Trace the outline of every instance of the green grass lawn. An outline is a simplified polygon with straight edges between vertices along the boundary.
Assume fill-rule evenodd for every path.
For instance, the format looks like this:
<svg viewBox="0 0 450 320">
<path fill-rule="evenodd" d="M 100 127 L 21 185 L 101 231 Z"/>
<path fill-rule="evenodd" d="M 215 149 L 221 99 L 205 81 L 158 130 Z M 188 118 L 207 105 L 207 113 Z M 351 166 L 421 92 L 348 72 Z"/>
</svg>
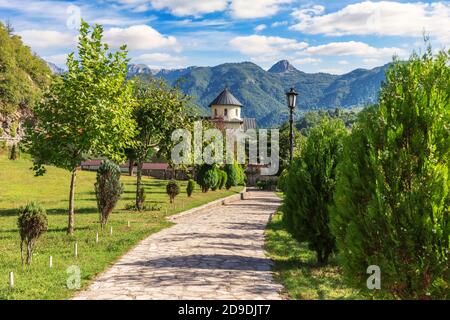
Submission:
<svg viewBox="0 0 450 320">
<path fill-rule="evenodd" d="M 332 258 L 329 266 L 321 267 L 317 266 L 315 252 L 309 250 L 307 244 L 297 242 L 286 230 L 282 220 L 282 213 L 279 211 L 268 225 L 266 233 L 266 249 L 270 257 L 274 262 L 274 266 L 275 280 L 283 285 L 285 289 L 285 294 L 289 299 L 310 300 L 316 300 L 362 299 L 357 292 L 346 286 L 343 282 L 340 270 L 336 262 L 335 258 Z"/>
<path fill-rule="evenodd" d="M 156 203 L 162 206 L 161 211 L 138 213 L 125 210 L 127 204 L 133 203 L 135 188 L 135 178 L 125 176 L 121 179 L 125 187 L 125 192 L 112 215 L 107 228 L 103 232 L 98 225 L 99 218 L 94 191 L 95 172 L 79 172 L 77 179 L 76 194 L 75 235 L 70 237 L 66 233 L 70 173 L 56 168 L 49 167 L 46 176 L 36 178 L 30 168 L 32 164 L 25 154 L 18 161 L 9 161 L 5 155 L 0 155 L 0 299 L 63 299 L 71 297 L 75 292 L 66 288 L 67 277 L 66 269 L 73 264 L 81 268 L 81 285 L 84 289 L 93 278 L 147 236 L 171 225 L 164 217 L 240 192 L 242 188 L 237 187 L 227 191 L 219 191 L 202 194 L 198 186 L 191 199 L 186 196 L 186 182 L 181 182 L 181 193 L 177 198 L 174 205 L 170 205 L 165 191 L 166 181 L 144 178 L 147 202 Z M 49 231 L 41 237 L 37 244 L 32 265 L 22 269 L 20 254 L 20 239 L 17 227 L 16 209 L 30 201 L 37 201 L 47 209 L 49 224 Z M 15 275 L 15 287 L 11 290 L 8 286 L 8 277 L 11 270 Z M 78 259 L 74 258 L 74 242 L 78 243 Z M 95 244 L 95 236 L 99 231 L 100 244 Z M 48 266 L 50 256 L 53 256 L 53 269 Z M 113 235 L 108 234 L 112 225 Z M 131 227 L 127 228 L 130 220 Z"/>
</svg>

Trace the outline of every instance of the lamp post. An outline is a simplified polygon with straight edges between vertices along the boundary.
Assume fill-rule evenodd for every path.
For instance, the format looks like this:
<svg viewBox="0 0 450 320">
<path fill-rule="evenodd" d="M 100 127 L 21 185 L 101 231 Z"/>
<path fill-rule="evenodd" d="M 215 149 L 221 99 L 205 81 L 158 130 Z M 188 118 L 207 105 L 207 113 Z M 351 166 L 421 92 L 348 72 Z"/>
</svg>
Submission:
<svg viewBox="0 0 450 320">
<path fill-rule="evenodd" d="M 295 92 L 294 88 L 291 88 L 289 92 L 286 93 L 288 104 L 288 106 L 290 110 L 290 157 L 290 164 L 292 164 L 293 158 L 294 146 L 294 142 L 293 121 L 293 115 L 297 100 L 298 93 L 296 92 Z"/>
</svg>

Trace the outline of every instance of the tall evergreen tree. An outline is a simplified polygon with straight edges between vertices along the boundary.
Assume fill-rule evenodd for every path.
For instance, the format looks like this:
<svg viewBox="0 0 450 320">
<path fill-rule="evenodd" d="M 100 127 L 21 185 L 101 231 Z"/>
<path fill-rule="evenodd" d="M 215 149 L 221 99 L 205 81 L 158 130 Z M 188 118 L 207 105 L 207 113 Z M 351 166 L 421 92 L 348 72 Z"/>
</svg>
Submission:
<svg viewBox="0 0 450 320">
<path fill-rule="evenodd" d="M 450 226 L 448 221 L 450 176 L 450 66 L 449 54 L 443 51 L 434 57 L 430 48 L 423 56 L 414 54 L 407 63 L 396 61 L 387 74 L 387 81 L 381 93 L 379 108 L 372 108 L 361 114 L 346 145 L 343 161 L 339 166 L 339 175 L 332 218 L 332 229 L 336 237 L 345 275 L 349 282 L 360 289 L 366 290 L 367 268 L 373 264 L 381 268 L 381 290 L 371 291 L 377 296 L 407 299 L 449 298 L 449 242 Z"/>
<path fill-rule="evenodd" d="M 332 202 L 332 198 L 335 186 L 336 167 L 343 151 L 343 139 L 347 134 L 344 124 L 341 120 L 334 120 L 324 117 L 318 125 L 310 130 L 309 136 L 299 158 L 294 161 L 287 178 L 287 189 L 284 204 L 284 220 L 290 231 L 298 241 L 307 241 L 310 248 L 316 252 L 318 264 L 326 264 L 329 257 L 335 249 L 335 240 L 329 228 L 329 206 Z"/>
</svg>

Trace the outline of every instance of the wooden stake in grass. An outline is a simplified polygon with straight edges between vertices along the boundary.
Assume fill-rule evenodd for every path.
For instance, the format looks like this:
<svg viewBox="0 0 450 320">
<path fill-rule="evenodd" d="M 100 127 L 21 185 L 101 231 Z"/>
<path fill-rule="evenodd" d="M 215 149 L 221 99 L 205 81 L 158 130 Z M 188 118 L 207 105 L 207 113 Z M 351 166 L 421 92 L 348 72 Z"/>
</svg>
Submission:
<svg viewBox="0 0 450 320">
<path fill-rule="evenodd" d="M 52 268 L 53 266 L 53 259 L 51 255 L 49 258 L 49 267 Z"/>
<path fill-rule="evenodd" d="M 111 225 L 110 230 L 110 234 L 112 237 L 113 233 L 113 228 Z"/>
<path fill-rule="evenodd" d="M 99 242 L 99 235 L 97 231 L 96 236 L 96 241 L 95 239 L 97 245 Z"/>
<path fill-rule="evenodd" d="M 130 221 L 128 221 L 128 228 L 132 227 L 131 226 Z"/>
<path fill-rule="evenodd" d="M 75 242 L 74 249 L 74 256 L 77 260 L 78 256 L 78 246 L 77 242 Z"/>
<path fill-rule="evenodd" d="M 15 273 L 11 272 L 9 274 L 9 286 L 12 290 L 14 287 L 14 274 Z"/>
</svg>

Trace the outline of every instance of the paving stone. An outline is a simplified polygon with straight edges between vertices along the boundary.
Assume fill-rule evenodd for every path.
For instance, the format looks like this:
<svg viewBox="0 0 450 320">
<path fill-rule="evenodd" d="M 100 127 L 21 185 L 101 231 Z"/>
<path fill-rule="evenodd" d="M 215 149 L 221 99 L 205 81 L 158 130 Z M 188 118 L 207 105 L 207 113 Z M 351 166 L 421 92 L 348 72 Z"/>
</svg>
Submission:
<svg viewBox="0 0 450 320">
<path fill-rule="evenodd" d="M 264 231 L 270 215 L 274 213 L 279 205 L 279 199 L 272 192 L 252 192 L 247 199 L 185 215 L 176 219 L 176 225 L 150 236 L 135 247 L 104 273 L 97 277 L 86 291 L 81 292 L 73 299 L 86 300 L 122 300 L 135 299 L 139 300 L 186 299 L 196 300 L 209 299 L 241 300 L 270 299 L 281 299 L 281 286 L 273 281 L 271 269 L 272 262 L 266 257 L 264 249 Z"/>
</svg>

